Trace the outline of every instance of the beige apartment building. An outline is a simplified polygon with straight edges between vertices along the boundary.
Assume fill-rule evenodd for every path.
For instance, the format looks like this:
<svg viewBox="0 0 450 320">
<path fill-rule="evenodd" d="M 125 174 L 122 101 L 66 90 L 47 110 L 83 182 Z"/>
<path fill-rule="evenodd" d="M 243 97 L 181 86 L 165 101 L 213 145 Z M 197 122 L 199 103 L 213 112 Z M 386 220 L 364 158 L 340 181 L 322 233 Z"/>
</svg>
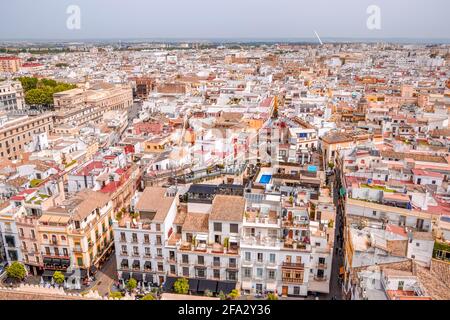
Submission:
<svg viewBox="0 0 450 320">
<path fill-rule="evenodd" d="M 84 88 L 78 88 L 54 94 L 54 104 L 56 112 L 55 117 L 55 121 L 56 125 L 65 124 L 82 125 L 89 122 L 97 123 L 102 120 L 102 117 L 105 112 L 117 110 L 126 110 L 132 105 L 133 101 L 132 88 L 127 85 L 112 85 L 103 83 L 93 85 L 92 87 L 86 84 Z"/>
<path fill-rule="evenodd" d="M 53 113 L 46 113 L 36 116 L 29 116 L 11 117 L 4 114 L 0 114 L 0 158 L 6 158 L 12 160 L 19 159 L 24 150 L 24 148 L 28 143 L 32 142 L 35 135 L 41 133 L 47 132 L 48 133 L 53 130 Z"/>
<path fill-rule="evenodd" d="M 12 56 L 2 56 L 4 57 L 0 57 L 0 72 L 7 72 L 14 73 L 20 70 L 20 69 L 22 65 L 22 61 L 20 58 Z"/>
</svg>

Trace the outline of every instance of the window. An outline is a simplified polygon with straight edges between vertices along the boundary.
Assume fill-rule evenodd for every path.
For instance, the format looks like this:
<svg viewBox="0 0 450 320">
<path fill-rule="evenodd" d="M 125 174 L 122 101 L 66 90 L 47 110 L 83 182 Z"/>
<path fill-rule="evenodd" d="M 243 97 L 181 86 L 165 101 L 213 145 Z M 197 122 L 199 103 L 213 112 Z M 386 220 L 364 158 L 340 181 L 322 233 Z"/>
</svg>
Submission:
<svg viewBox="0 0 450 320">
<path fill-rule="evenodd" d="M 263 253 L 258 253 L 257 256 L 257 260 L 258 262 L 262 262 L 263 260 Z"/>
<path fill-rule="evenodd" d="M 213 271 L 213 275 L 214 279 L 220 279 L 220 270 L 218 269 L 214 269 Z"/>
<path fill-rule="evenodd" d="M 238 224 L 230 224 L 230 233 L 236 233 L 240 232 L 238 230 Z"/>
<path fill-rule="evenodd" d="M 157 248 L 157 255 L 158 257 L 162 257 L 162 249 L 161 248 Z"/>
<path fill-rule="evenodd" d="M 263 276 L 263 270 L 262 268 L 258 268 L 256 269 L 257 273 L 257 278 L 262 278 Z"/>
<path fill-rule="evenodd" d="M 183 267 L 183 276 L 185 277 L 189 277 L 189 268 L 187 267 Z"/>
<path fill-rule="evenodd" d="M 150 243 L 150 239 L 148 234 L 145 234 L 144 237 L 144 242 L 146 243 Z"/>
<path fill-rule="evenodd" d="M 268 273 L 268 279 L 273 280 L 275 279 L 275 271 L 273 270 L 269 270 Z"/>
<path fill-rule="evenodd" d="M 251 270 L 252 272 L 251 268 L 244 268 L 244 277 L 247 278 L 251 278 L 251 272 L 252 274 Z"/>
<path fill-rule="evenodd" d="M 189 263 L 189 256 L 185 254 L 183 254 L 182 257 L 182 263 L 187 264 Z"/>
<path fill-rule="evenodd" d="M 198 261 L 198 265 L 204 265 L 204 256 L 198 256 L 197 263 Z"/>
<path fill-rule="evenodd" d="M 293 288 L 293 294 L 296 295 L 300 295 L 300 287 L 296 286 Z"/>
<path fill-rule="evenodd" d="M 161 225 L 160 224 L 156 224 L 156 231 L 160 231 L 161 229 Z"/>
<path fill-rule="evenodd" d="M 125 242 L 126 241 L 126 237 L 125 232 L 121 232 L 120 234 L 121 238 L 121 241 Z"/>
<path fill-rule="evenodd" d="M 421 244 L 417 242 L 416 245 L 416 247 L 419 247 L 420 245 Z"/>
<path fill-rule="evenodd" d="M 133 254 L 135 255 L 139 255 L 139 248 L 136 246 L 134 246 L 133 249 Z"/>
<path fill-rule="evenodd" d="M 67 248 L 63 248 L 63 256 L 68 256 L 68 252 Z"/>
<path fill-rule="evenodd" d="M 201 268 L 197 268 L 199 269 L 196 269 L 196 277 L 201 278 L 205 278 L 205 269 Z"/>
<path fill-rule="evenodd" d="M 251 261 L 251 252 L 245 252 L 245 260 L 247 261 Z"/>
<path fill-rule="evenodd" d="M 151 254 L 150 248 L 148 247 L 146 247 L 145 250 L 145 254 L 146 256 L 150 256 Z"/>
<path fill-rule="evenodd" d="M 175 274 L 176 272 L 175 265 L 170 265 L 170 272 L 171 274 Z"/>
<path fill-rule="evenodd" d="M 372 214 L 374 216 L 376 216 L 377 212 L 375 211 L 373 211 Z"/>
<path fill-rule="evenodd" d="M 135 233 L 133 233 L 132 236 L 132 242 L 136 242 L 134 243 L 138 242 L 137 234 Z"/>
<path fill-rule="evenodd" d="M 122 247 L 122 252 L 123 254 L 127 254 L 127 246 L 126 245 L 122 245 L 121 249 Z"/>
<path fill-rule="evenodd" d="M 157 245 L 161 245 L 162 244 L 161 237 L 162 236 L 158 235 L 156 237 L 156 243 Z"/>
<path fill-rule="evenodd" d="M 269 259 L 271 263 L 275 263 L 275 254 L 271 253 L 269 257 Z"/>
<path fill-rule="evenodd" d="M 215 222 L 214 225 L 214 231 L 217 232 L 222 232 L 222 224 L 220 223 Z"/>
<path fill-rule="evenodd" d="M 236 273 L 235 271 L 228 271 L 228 278 L 227 280 L 231 281 L 235 281 L 237 280 Z"/>
</svg>

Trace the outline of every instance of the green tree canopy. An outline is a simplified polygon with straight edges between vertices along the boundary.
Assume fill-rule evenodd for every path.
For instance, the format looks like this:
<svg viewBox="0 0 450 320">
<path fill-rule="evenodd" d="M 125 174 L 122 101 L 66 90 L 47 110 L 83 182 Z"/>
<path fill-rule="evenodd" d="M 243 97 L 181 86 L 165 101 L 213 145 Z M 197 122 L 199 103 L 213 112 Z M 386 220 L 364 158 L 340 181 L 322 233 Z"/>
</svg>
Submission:
<svg viewBox="0 0 450 320">
<path fill-rule="evenodd" d="M 269 293 L 267 296 L 267 300 L 278 300 L 278 296 L 277 295 L 273 293 Z"/>
<path fill-rule="evenodd" d="M 118 292 L 110 292 L 109 295 L 110 298 L 114 298 L 119 299 L 123 298 L 123 294 L 122 293 L 117 291 Z"/>
<path fill-rule="evenodd" d="M 64 283 L 65 278 L 63 273 L 59 271 L 55 271 L 55 273 L 53 275 L 53 280 L 56 282 L 54 283 L 60 284 Z"/>
<path fill-rule="evenodd" d="M 229 293 L 228 297 L 234 300 L 235 299 L 237 299 L 240 295 L 239 291 L 237 289 L 234 289 Z"/>
<path fill-rule="evenodd" d="M 127 289 L 131 291 L 135 289 L 137 286 L 137 282 L 134 278 L 130 278 L 127 282 L 126 287 L 127 285 Z"/>
<path fill-rule="evenodd" d="M 174 291 L 179 294 L 187 294 L 189 290 L 189 284 L 187 279 L 185 278 L 180 278 L 176 280 L 174 284 Z"/>
<path fill-rule="evenodd" d="M 23 280 L 26 274 L 26 270 L 24 266 L 24 265 L 19 262 L 15 261 L 17 262 L 13 262 L 10 266 L 9 265 L 6 269 L 7 276 L 10 278 L 18 280 Z"/>
<path fill-rule="evenodd" d="M 16 79 L 21 82 L 24 91 L 26 92 L 37 87 L 38 80 L 37 78 L 29 77 L 21 77 Z"/>
<path fill-rule="evenodd" d="M 25 102 L 29 105 L 53 105 L 53 95 L 56 93 L 65 91 L 76 88 L 76 85 L 65 83 L 58 82 L 52 79 L 39 79 L 31 77 L 21 77 L 17 78 L 21 83 L 25 93 Z"/>
<path fill-rule="evenodd" d="M 144 296 L 139 300 L 156 300 L 156 299 L 153 294 L 148 294 Z"/>
</svg>

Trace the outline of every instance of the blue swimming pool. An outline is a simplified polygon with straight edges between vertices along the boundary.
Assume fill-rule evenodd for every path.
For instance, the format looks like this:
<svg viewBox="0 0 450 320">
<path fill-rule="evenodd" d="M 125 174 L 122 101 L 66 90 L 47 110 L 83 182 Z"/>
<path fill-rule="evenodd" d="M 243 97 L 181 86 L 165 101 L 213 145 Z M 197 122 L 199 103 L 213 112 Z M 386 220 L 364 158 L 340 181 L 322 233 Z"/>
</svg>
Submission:
<svg viewBox="0 0 450 320">
<path fill-rule="evenodd" d="M 272 175 L 268 174 L 265 174 L 261 176 L 259 183 L 264 184 L 268 184 L 271 180 Z"/>
</svg>

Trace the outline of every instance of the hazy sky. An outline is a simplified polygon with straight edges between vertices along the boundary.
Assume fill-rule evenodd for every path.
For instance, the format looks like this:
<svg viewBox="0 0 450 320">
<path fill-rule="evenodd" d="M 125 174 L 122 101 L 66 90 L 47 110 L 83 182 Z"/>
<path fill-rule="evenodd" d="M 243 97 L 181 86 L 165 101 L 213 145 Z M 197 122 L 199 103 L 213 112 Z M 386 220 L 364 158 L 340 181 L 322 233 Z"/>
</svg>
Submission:
<svg viewBox="0 0 450 320">
<path fill-rule="evenodd" d="M 321 37 L 386 38 L 450 38 L 450 0 L 261 0 L 0 0 L 2 11 L 0 22 L 0 39 L 62 39 L 121 38 L 295 38 L 314 37 L 314 29 Z M 78 5 L 81 10 L 81 28 L 77 30 L 70 30 L 65 26 L 68 15 L 66 10 L 69 5 Z M 369 5 L 378 5 L 381 9 L 381 30 L 369 30 L 366 25 L 368 15 L 366 11 Z"/>
</svg>

